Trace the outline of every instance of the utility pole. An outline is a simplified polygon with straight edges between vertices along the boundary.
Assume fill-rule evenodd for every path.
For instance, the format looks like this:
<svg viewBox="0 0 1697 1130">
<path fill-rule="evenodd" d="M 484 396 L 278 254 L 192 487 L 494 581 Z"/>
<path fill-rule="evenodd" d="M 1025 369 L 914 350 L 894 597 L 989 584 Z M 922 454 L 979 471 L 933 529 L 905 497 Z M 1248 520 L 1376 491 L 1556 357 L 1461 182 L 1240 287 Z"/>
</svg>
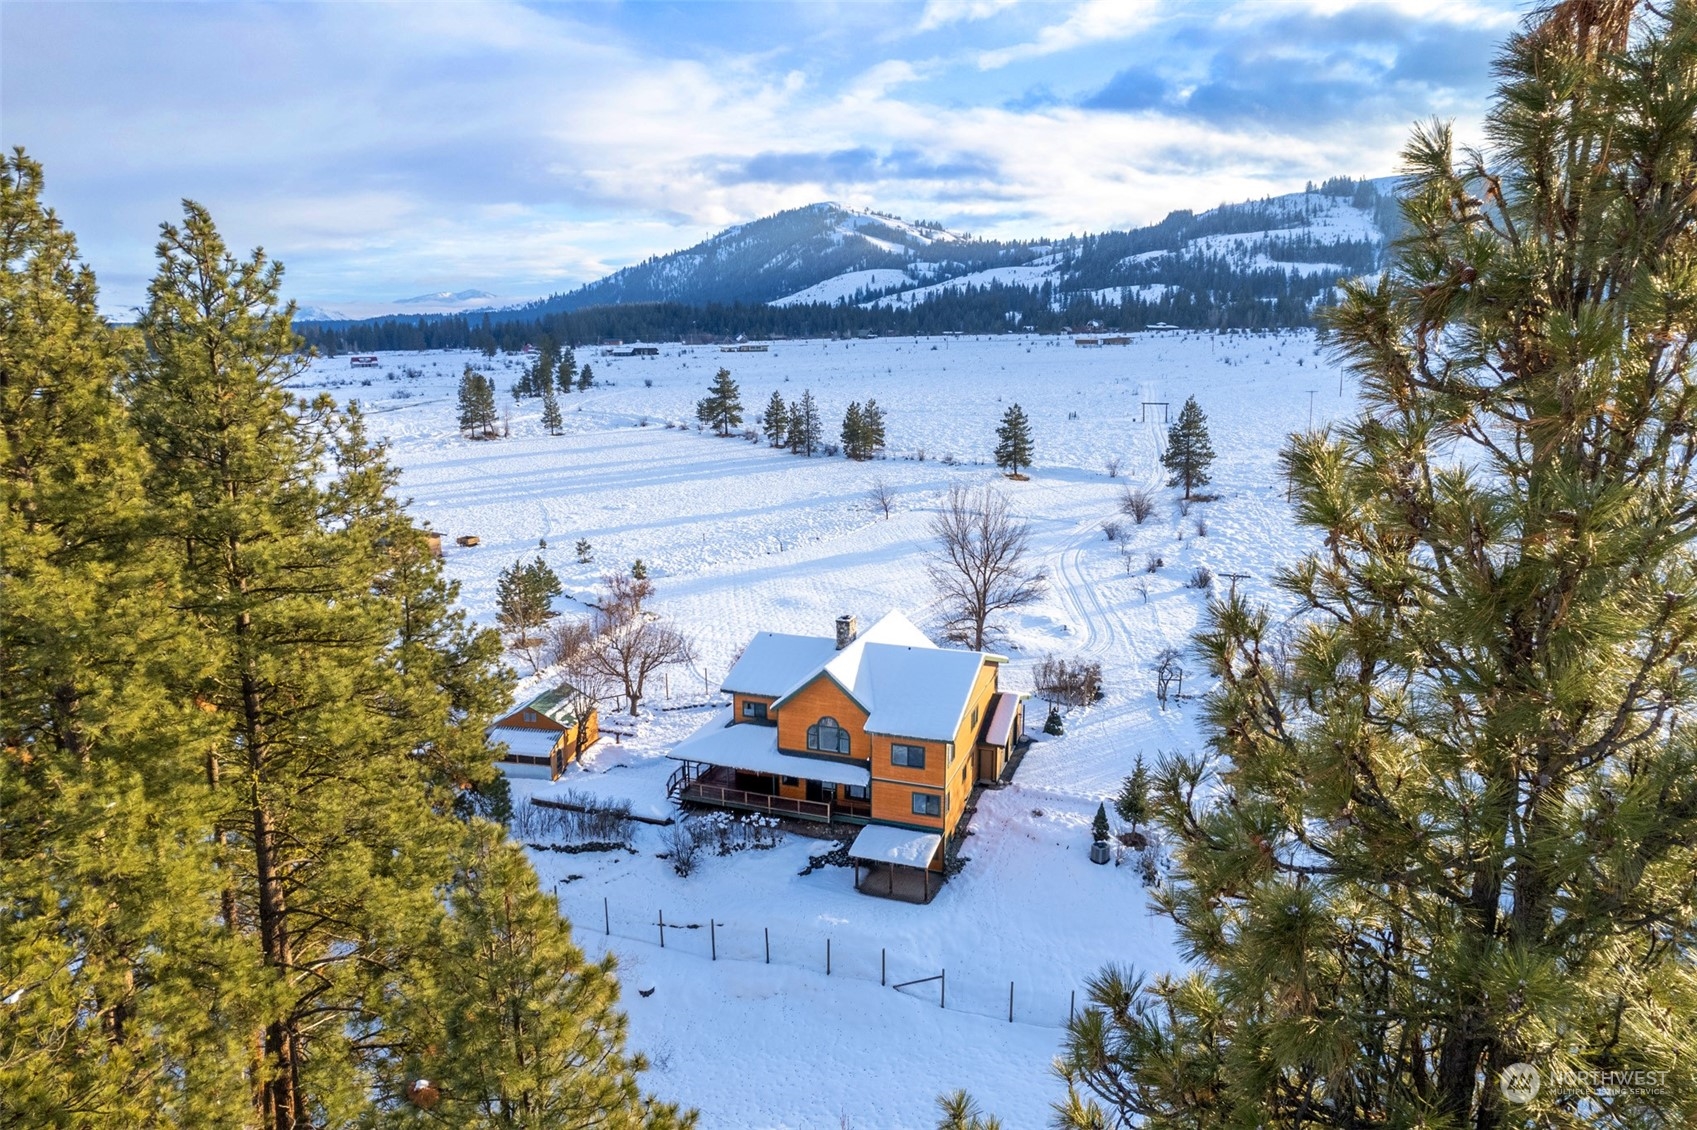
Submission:
<svg viewBox="0 0 1697 1130">
<path fill-rule="evenodd" d="M 1308 431 L 1312 433 L 1313 427 L 1313 417 L 1314 399 L 1316 390 L 1311 389 L 1307 391 L 1310 398 L 1308 413 Z"/>
</svg>

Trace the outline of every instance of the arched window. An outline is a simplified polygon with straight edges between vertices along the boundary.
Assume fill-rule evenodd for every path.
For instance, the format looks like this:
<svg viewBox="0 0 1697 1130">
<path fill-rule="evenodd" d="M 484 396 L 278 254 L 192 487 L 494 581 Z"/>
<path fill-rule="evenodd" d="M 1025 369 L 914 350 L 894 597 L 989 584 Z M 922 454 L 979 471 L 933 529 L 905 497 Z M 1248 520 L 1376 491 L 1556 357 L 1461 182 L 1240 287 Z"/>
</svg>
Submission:
<svg viewBox="0 0 1697 1130">
<path fill-rule="evenodd" d="M 807 730 L 807 748 L 811 751 L 845 754 L 850 754 L 850 733 L 841 728 L 834 718 L 828 716 L 822 718 Z"/>
</svg>

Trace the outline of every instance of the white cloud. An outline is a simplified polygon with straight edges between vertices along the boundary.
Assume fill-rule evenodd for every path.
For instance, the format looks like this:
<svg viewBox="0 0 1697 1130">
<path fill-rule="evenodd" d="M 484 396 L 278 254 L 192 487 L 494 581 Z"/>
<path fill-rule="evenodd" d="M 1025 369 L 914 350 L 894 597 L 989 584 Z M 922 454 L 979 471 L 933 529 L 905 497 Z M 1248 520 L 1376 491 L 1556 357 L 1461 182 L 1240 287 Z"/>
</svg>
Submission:
<svg viewBox="0 0 1697 1130">
<path fill-rule="evenodd" d="M 1019 0 L 927 0 L 916 30 L 922 32 L 953 24 L 987 19 L 1015 5 Z"/>
<path fill-rule="evenodd" d="M 978 59 L 979 68 L 987 70 L 999 68 L 1019 60 L 1049 55 L 1089 44 L 1126 38 L 1153 25 L 1161 15 L 1161 5 L 1154 0 L 1086 0 L 1073 9 L 1065 21 L 1042 28 L 1035 41 L 983 52 Z"/>
<path fill-rule="evenodd" d="M 656 40 L 580 23 L 581 11 L 498 3 L 475 6 L 207 6 L 165 10 L 149 4 L 103 9 L 98 20 L 82 5 L 9 8 L 3 71 L 7 138 L 45 160 L 49 190 L 118 304 L 138 300 L 156 222 L 175 216 L 179 196 L 201 198 L 239 249 L 262 243 L 289 266 L 289 291 L 320 305 L 469 286 L 509 295 L 568 289 L 622 264 L 689 245 L 723 226 L 829 197 L 938 220 L 991 236 L 1041 236 L 1151 222 L 1167 212 L 1283 191 L 1336 172 L 1387 173 L 1418 106 L 1396 123 L 1318 129 L 1266 121 L 1235 128 L 1159 112 L 1125 113 L 1052 106 L 1010 109 L 968 86 L 948 86 L 951 65 L 994 87 L 980 69 L 1135 34 L 1160 15 L 1151 4 L 1083 3 L 1026 43 L 980 58 L 908 62 L 857 42 L 827 61 L 825 46 L 799 52 Z M 1006 6 L 987 0 L 921 19 L 980 20 Z M 948 102 L 926 100 L 946 85 Z M 760 163 L 776 153 L 799 161 Z"/>
</svg>

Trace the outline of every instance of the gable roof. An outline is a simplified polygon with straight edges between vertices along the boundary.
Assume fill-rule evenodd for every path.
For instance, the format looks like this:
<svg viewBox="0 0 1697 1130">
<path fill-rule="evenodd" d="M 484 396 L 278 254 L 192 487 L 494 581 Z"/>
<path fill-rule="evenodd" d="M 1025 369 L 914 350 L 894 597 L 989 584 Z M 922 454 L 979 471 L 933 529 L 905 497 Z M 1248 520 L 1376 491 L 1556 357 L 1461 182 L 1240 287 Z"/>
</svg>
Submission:
<svg viewBox="0 0 1697 1130">
<path fill-rule="evenodd" d="M 774 704 L 775 708 L 823 675 L 832 678 L 868 715 L 865 730 L 889 736 L 948 741 L 955 739 L 983 661 L 1003 662 L 1003 657 L 985 653 L 938 648 L 899 611 L 891 611 L 839 652 L 830 638 L 822 641 L 832 646 L 828 660 L 794 679 Z"/>
<path fill-rule="evenodd" d="M 761 631 L 750 641 L 724 678 L 721 689 L 727 692 L 776 697 L 784 694 L 794 686 L 798 672 L 816 672 L 836 651 L 834 638 L 792 635 Z"/>
<path fill-rule="evenodd" d="M 555 688 L 545 691 L 503 715 L 503 719 L 525 710 L 533 711 L 565 727 L 577 724 L 578 718 L 572 707 L 572 699 L 582 693 L 568 684 L 562 684 Z"/>
</svg>

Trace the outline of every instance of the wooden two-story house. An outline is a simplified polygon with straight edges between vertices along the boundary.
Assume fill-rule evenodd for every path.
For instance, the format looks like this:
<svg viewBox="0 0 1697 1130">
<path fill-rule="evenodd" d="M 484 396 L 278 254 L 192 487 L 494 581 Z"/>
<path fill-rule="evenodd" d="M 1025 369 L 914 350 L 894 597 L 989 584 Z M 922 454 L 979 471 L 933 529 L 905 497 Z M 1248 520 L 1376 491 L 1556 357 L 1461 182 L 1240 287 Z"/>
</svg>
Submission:
<svg viewBox="0 0 1697 1130">
<path fill-rule="evenodd" d="M 864 825 L 849 853 L 878 889 L 919 880 L 928 899 L 947 846 L 961 832 L 967 803 L 976 783 L 1000 779 L 1021 729 L 1023 706 L 1020 696 L 1000 690 L 999 675 L 1004 656 L 937 647 L 899 612 L 891 612 L 861 635 L 852 616 L 839 618 L 834 638 L 761 633 L 752 639 L 722 682 L 732 704 L 668 754 L 681 763 L 669 786 L 678 801 L 771 813 L 801 819 Z"/>
</svg>

